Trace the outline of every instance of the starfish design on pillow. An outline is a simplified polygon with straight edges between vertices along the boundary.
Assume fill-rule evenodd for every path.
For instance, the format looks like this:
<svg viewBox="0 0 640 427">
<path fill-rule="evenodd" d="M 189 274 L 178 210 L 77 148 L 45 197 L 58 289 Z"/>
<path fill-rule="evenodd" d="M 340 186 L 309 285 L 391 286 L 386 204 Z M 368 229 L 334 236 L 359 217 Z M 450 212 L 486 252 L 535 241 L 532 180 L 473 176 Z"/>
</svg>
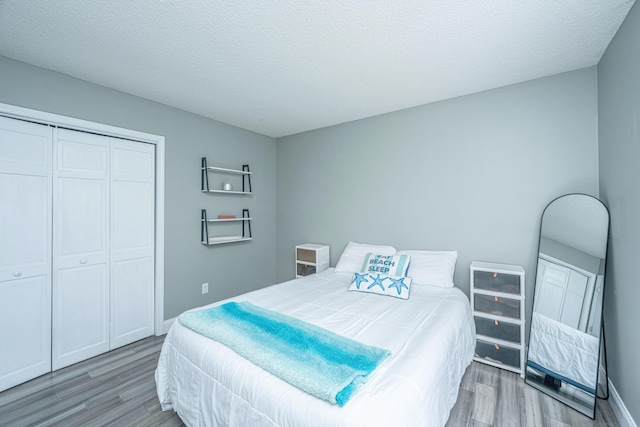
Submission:
<svg viewBox="0 0 640 427">
<path fill-rule="evenodd" d="M 377 277 L 369 276 L 374 280 L 372 284 L 367 287 L 367 289 L 370 289 L 375 286 L 380 286 L 383 291 L 385 290 L 383 283 L 383 280 L 386 278 L 381 278 L 380 274 L 378 274 Z"/>
<path fill-rule="evenodd" d="M 360 286 L 362 282 L 368 283 L 368 281 L 366 278 L 367 274 L 361 274 L 355 273 L 354 280 L 353 278 L 352 283 L 355 283 L 357 289 L 360 289 Z"/>
<path fill-rule="evenodd" d="M 388 287 L 389 288 L 396 288 L 398 295 L 400 295 L 402 291 L 402 288 L 409 289 L 407 285 L 404 282 L 405 277 L 401 277 L 397 279 L 389 278 L 392 282 Z"/>
</svg>

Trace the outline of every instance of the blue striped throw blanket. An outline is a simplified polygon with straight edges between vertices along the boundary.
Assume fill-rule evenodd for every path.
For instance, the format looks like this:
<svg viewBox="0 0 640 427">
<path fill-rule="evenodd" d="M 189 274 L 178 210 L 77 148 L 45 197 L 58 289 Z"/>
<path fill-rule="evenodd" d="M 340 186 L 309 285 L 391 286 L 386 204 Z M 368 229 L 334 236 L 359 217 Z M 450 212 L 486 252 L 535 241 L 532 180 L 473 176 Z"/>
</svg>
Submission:
<svg viewBox="0 0 640 427">
<path fill-rule="evenodd" d="M 248 302 L 230 302 L 219 306 L 185 313 L 179 316 L 179 322 L 194 331 L 223 344 L 253 363 L 307 393 L 335 404 L 343 406 L 366 380 L 371 372 L 390 355 L 390 351 L 366 345 L 334 333 L 304 321 L 256 306 Z"/>
</svg>

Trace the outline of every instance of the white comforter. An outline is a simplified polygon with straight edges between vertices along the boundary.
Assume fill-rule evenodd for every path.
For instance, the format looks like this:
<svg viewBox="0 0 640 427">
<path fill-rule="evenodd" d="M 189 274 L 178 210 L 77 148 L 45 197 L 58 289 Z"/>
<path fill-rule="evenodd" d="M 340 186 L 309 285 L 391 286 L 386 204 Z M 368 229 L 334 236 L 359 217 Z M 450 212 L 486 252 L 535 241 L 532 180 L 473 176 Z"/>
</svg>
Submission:
<svg viewBox="0 0 640 427">
<path fill-rule="evenodd" d="M 553 372 L 589 388 L 596 390 L 597 371 L 600 343 L 599 339 L 541 314 L 534 312 L 532 316 L 532 322 L 529 347 L 529 360 Z"/>
<path fill-rule="evenodd" d="M 352 275 L 330 270 L 242 295 L 230 300 L 245 301 L 304 320 L 363 343 L 391 350 L 393 356 L 373 372 L 369 380 L 344 407 L 333 405 L 303 392 L 245 360 L 226 347 L 192 331 L 175 321 L 165 340 L 156 372 L 157 391 L 163 410 L 174 409 L 188 426 L 443 426 L 456 400 L 461 377 L 472 359 L 475 345 L 475 331 L 468 299 L 458 288 L 446 289 L 424 286 L 412 287 L 409 300 L 402 300 L 386 296 L 346 291 Z"/>
</svg>

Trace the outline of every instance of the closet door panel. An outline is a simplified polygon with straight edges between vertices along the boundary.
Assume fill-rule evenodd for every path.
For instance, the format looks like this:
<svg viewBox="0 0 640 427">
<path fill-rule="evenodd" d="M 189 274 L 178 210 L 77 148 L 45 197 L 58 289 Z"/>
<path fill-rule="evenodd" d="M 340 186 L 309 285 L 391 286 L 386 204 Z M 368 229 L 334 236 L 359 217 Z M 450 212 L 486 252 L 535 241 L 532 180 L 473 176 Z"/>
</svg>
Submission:
<svg viewBox="0 0 640 427">
<path fill-rule="evenodd" d="M 46 243 L 50 241 L 50 216 L 51 193 L 49 177 L 16 174 L 0 172 L 0 205 L 2 209 L 0 216 L 0 269 L 0 281 L 47 273 L 46 269 L 50 268 L 50 246 Z"/>
<path fill-rule="evenodd" d="M 539 258 L 539 273 L 536 283 L 539 283 L 535 300 L 535 304 L 534 311 L 559 322 L 562 313 L 564 300 L 567 284 L 569 277 L 569 272 L 567 269 Z"/>
<path fill-rule="evenodd" d="M 0 170 L 4 173 L 13 173 L 25 175 L 51 176 L 51 129 L 47 126 L 8 118 L 0 117 Z"/>
<path fill-rule="evenodd" d="M 112 138 L 112 158 L 113 156 L 112 172 L 113 176 L 119 179 L 128 179 L 145 181 L 146 182 L 155 180 L 155 147 L 151 144 L 140 143 L 114 138 Z"/>
<path fill-rule="evenodd" d="M 126 260 L 115 262 L 112 273 L 111 302 L 112 319 L 111 326 L 111 349 L 116 348 L 149 336 L 153 334 L 153 275 L 153 260 L 148 257 Z"/>
<path fill-rule="evenodd" d="M 0 117 L 0 391 L 50 371 L 51 367 L 50 345 L 51 341 L 50 325 L 51 307 L 51 147 L 52 131 L 48 126 Z"/>
<path fill-rule="evenodd" d="M 89 177 L 105 178 L 108 173 L 108 138 L 104 136 L 62 129 L 58 129 L 57 170 L 63 174 L 71 174 Z"/>
<path fill-rule="evenodd" d="M 63 268 L 80 265 L 80 261 L 85 260 L 82 264 L 105 263 L 108 252 L 108 230 L 107 181 L 94 179 L 72 178 L 59 178 L 57 182 L 57 195 L 56 212 L 59 235 L 56 241 L 58 261 L 57 266 Z"/>
<path fill-rule="evenodd" d="M 109 137 L 60 129 L 55 143 L 56 161 L 54 172 L 55 181 L 53 202 L 54 210 L 54 254 L 52 352 L 52 369 L 58 369 L 99 354 L 109 350 L 109 283 L 110 279 L 109 264 Z"/>
<path fill-rule="evenodd" d="M 569 280 L 567 286 L 561 319 L 561 323 L 572 327 L 579 330 L 579 324 L 582 312 L 583 304 L 588 281 L 587 277 L 584 276 L 575 271 L 568 269 L 570 271 Z"/>
<path fill-rule="evenodd" d="M 0 340 L 2 347 L 0 358 L 0 391 L 50 371 L 51 367 L 50 326 L 50 283 L 49 274 L 8 281 L 0 282 L 0 332 Z"/>
<path fill-rule="evenodd" d="M 17 272 L 22 276 L 49 274 L 50 265 L 51 201 L 51 129 L 47 126 L 0 117 L 0 205 L 2 209 L 0 216 L 0 264 L 0 281 L 17 278 L 13 275 Z"/>
<path fill-rule="evenodd" d="M 154 245 L 154 193 L 153 183 L 115 181 L 112 184 L 112 202 L 113 210 L 112 219 L 113 223 L 112 242 L 113 253 L 119 258 L 123 259 L 140 256 L 148 256 Z"/>
<path fill-rule="evenodd" d="M 154 235 L 155 149 L 152 145 L 116 139 L 111 139 L 111 154 L 112 159 L 111 176 L 111 250 L 112 270 L 111 293 L 111 348 L 115 348 L 146 337 L 153 334 L 154 284 L 154 256 L 155 248 Z"/>
<path fill-rule="evenodd" d="M 84 267 L 63 269 L 58 270 L 56 296 L 57 315 L 53 333 L 56 341 L 53 370 L 58 369 L 105 352 L 109 350 L 108 315 L 108 272 L 105 264 L 98 264 Z"/>
</svg>

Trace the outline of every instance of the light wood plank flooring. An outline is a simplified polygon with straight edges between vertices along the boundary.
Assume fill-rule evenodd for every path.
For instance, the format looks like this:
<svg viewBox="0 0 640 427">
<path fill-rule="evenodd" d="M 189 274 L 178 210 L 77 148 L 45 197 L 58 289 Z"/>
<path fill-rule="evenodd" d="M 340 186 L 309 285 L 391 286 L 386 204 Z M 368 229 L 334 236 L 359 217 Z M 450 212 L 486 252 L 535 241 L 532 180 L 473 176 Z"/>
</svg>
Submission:
<svg viewBox="0 0 640 427">
<path fill-rule="evenodd" d="M 183 426 L 182 422 L 174 412 L 161 412 L 155 389 L 154 373 L 164 336 L 148 338 L 108 353 L 43 376 L 0 393 L 0 426 L 149 426 Z M 460 388 L 458 400 L 451 413 L 447 427 L 470 426 L 482 427 L 489 426 L 546 426 L 553 427 L 576 426 L 619 426 L 607 401 L 598 400 L 596 420 L 592 420 L 570 409 L 553 399 L 526 385 L 518 375 L 474 362 L 467 370 Z"/>
<path fill-rule="evenodd" d="M 155 389 L 154 372 L 165 336 L 148 338 L 88 360 L 40 377 L 0 393 L 0 426 L 101 426 L 105 425 L 122 426 L 134 425 L 145 426 L 180 426 L 184 424 L 174 412 L 161 412 Z"/>
<path fill-rule="evenodd" d="M 592 420 L 552 398 L 525 384 L 523 379 L 517 374 L 479 363 L 473 362 L 465 373 L 459 391 L 458 399 L 451 412 L 447 427 L 470 426 L 478 427 L 495 426 L 526 426 L 565 427 L 569 426 L 594 427 L 619 427 L 618 423 L 607 400 L 597 399 L 596 418 Z"/>
</svg>

